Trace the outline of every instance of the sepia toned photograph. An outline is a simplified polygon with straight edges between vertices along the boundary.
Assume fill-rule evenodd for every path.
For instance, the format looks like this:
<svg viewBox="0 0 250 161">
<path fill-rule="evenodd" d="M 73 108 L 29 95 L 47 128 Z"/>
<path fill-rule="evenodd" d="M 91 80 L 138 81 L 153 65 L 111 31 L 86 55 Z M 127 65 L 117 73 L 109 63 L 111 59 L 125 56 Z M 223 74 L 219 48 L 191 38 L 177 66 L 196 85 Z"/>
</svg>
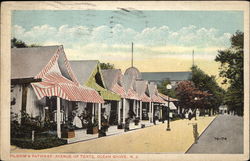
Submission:
<svg viewBox="0 0 250 161">
<path fill-rule="evenodd" d="M 228 9 L 200 9 L 189 7 L 169 9 L 166 2 L 150 2 L 157 7 L 152 7 L 149 2 L 139 3 L 127 2 L 120 3 L 82 2 L 75 4 L 76 8 L 68 9 L 66 4 L 53 2 L 55 8 L 45 9 L 34 8 L 28 3 L 28 9 L 10 9 L 9 16 L 9 34 L 8 38 L 9 64 L 9 91 L 8 104 L 3 108 L 8 108 L 9 132 L 9 159 L 61 159 L 100 160 L 148 160 L 147 156 L 156 157 L 154 159 L 162 160 L 169 155 L 195 156 L 197 154 L 207 155 L 202 160 L 217 159 L 209 155 L 217 154 L 237 156 L 236 160 L 246 160 L 249 155 L 249 124 L 249 61 L 249 43 L 246 42 L 249 32 L 245 21 L 250 8 L 241 8 L 245 3 L 234 10 L 230 4 Z"/>
</svg>

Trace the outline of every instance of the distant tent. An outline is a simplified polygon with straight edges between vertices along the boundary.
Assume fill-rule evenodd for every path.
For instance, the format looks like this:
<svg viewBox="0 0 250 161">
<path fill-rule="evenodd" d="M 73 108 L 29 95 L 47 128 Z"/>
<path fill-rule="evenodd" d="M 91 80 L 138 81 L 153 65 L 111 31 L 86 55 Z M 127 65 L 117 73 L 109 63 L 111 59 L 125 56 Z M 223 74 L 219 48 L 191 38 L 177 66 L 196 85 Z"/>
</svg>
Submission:
<svg viewBox="0 0 250 161">
<path fill-rule="evenodd" d="M 123 82 L 122 78 L 122 74 L 121 70 L 117 69 L 108 69 L 106 70 L 102 70 L 103 79 L 105 83 L 107 88 L 117 94 L 120 95 L 121 98 L 127 98 L 125 89 L 124 89 L 122 85 Z"/>
<path fill-rule="evenodd" d="M 148 86 L 148 82 L 144 80 L 136 80 L 135 85 L 136 92 L 138 93 L 140 98 L 142 102 L 151 102 L 151 99 L 150 98 L 146 93 Z"/>
<path fill-rule="evenodd" d="M 179 100 L 168 96 L 161 93 L 158 93 L 158 95 L 162 98 L 167 101 L 170 100 L 172 102 L 179 101 Z"/>
<path fill-rule="evenodd" d="M 150 83 L 149 85 L 148 83 L 149 94 L 152 101 L 153 102 L 161 103 L 165 103 L 165 101 L 159 96 L 158 95 L 157 85 L 155 83 L 151 82 Z"/>
<path fill-rule="evenodd" d="M 70 61 L 70 64 L 72 68 L 76 75 L 77 79 L 80 83 L 92 88 L 98 91 L 104 100 L 120 100 L 120 96 L 111 91 L 106 88 L 106 85 L 103 79 L 103 76 L 101 72 L 100 64 L 98 60 L 81 60 L 77 61 Z"/>
<path fill-rule="evenodd" d="M 135 79 L 133 79 L 133 76 L 129 75 L 124 75 L 123 80 L 123 86 L 126 92 L 126 97 L 129 99 L 140 100 L 140 99 L 137 92 L 135 91 L 134 87 Z"/>
</svg>

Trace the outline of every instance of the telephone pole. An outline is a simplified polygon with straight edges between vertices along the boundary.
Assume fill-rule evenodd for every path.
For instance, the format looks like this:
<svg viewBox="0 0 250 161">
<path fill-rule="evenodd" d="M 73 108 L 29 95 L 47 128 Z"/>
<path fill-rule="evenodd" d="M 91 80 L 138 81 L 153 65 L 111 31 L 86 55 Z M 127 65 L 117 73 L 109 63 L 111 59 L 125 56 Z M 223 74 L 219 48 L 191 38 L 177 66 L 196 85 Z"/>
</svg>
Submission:
<svg viewBox="0 0 250 161">
<path fill-rule="evenodd" d="M 133 41 L 132 44 L 132 56 L 131 65 L 133 68 Z"/>
<path fill-rule="evenodd" d="M 194 51 L 193 49 L 192 56 L 192 68 L 194 65 Z"/>
</svg>

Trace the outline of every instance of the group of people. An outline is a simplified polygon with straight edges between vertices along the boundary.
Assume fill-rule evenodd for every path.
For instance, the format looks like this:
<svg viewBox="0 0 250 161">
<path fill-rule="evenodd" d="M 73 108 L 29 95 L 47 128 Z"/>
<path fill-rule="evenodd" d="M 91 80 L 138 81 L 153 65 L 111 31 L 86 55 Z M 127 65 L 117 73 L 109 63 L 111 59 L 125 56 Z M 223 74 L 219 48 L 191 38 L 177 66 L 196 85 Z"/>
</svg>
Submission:
<svg viewBox="0 0 250 161">
<path fill-rule="evenodd" d="M 181 117 L 182 119 L 185 118 L 190 120 L 194 117 L 197 117 L 195 118 L 199 117 L 200 113 L 199 109 L 196 109 L 192 111 L 190 108 L 188 111 L 183 112 Z"/>
</svg>

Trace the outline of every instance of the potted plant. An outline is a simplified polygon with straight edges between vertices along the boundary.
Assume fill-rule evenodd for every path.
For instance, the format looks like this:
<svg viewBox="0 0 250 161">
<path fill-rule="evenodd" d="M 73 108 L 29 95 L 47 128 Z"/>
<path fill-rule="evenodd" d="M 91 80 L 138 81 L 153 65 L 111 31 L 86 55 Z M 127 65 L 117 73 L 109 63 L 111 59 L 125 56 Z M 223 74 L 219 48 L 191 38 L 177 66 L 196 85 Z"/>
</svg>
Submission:
<svg viewBox="0 0 250 161">
<path fill-rule="evenodd" d="M 125 121 L 125 125 L 124 130 L 125 132 L 130 130 L 129 129 L 130 118 L 126 118 Z"/>
<path fill-rule="evenodd" d="M 140 120 L 137 116 L 134 120 L 135 125 L 138 125 L 140 121 Z"/>
<path fill-rule="evenodd" d="M 69 122 L 65 122 L 67 123 L 63 124 L 62 129 L 62 135 L 61 133 L 62 137 L 63 138 L 74 138 L 75 136 L 74 126 Z"/>
<path fill-rule="evenodd" d="M 87 126 L 87 134 L 97 134 L 98 132 L 98 124 L 95 118 L 93 122 L 93 124 L 90 120 Z"/>
<path fill-rule="evenodd" d="M 103 116 L 102 115 L 102 119 L 100 120 L 102 120 L 101 125 L 101 129 L 99 131 L 99 137 L 107 136 L 106 135 L 106 131 L 108 130 L 109 126 L 108 120 Z"/>
</svg>

